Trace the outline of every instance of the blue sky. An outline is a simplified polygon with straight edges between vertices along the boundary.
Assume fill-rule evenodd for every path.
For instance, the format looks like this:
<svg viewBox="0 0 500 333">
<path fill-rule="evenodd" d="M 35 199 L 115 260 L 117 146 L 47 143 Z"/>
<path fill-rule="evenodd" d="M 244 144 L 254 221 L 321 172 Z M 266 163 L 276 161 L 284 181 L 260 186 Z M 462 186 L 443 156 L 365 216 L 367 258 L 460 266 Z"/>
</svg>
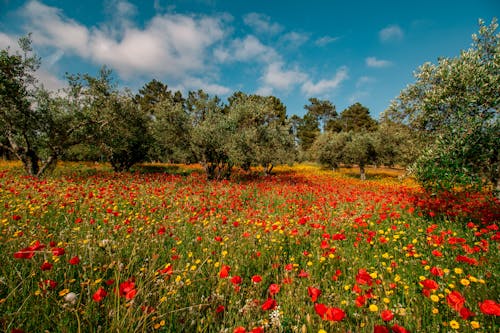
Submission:
<svg viewBox="0 0 500 333">
<path fill-rule="evenodd" d="M 35 50 L 42 59 L 42 66 L 38 73 L 41 82 L 51 90 L 65 86 L 64 73 L 88 73 L 94 76 L 104 63 L 113 70 L 119 85 L 136 91 L 147 82 L 155 78 L 165 83 L 173 90 L 187 91 L 201 89 L 225 99 L 235 91 L 278 96 L 287 107 L 288 114 L 303 115 L 309 97 L 331 100 L 339 112 L 356 102 L 364 104 L 376 119 L 407 84 L 414 82 L 413 72 L 426 61 L 436 62 L 439 56 L 451 57 L 471 46 L 471 34 L 478 31 L 478 19 L 482 18 L 488 23 L 500 14 L 500 2 L 492 0 L 456 1 L 423 0 L 412 1 L 252 0 L 153 0 L 149 1 L 103 0 L 70 1 L 66 0 L 0 0 L 0 49 L 10 45 L 15 48 L 19 37 L 32 31 Z"/>
</svg>

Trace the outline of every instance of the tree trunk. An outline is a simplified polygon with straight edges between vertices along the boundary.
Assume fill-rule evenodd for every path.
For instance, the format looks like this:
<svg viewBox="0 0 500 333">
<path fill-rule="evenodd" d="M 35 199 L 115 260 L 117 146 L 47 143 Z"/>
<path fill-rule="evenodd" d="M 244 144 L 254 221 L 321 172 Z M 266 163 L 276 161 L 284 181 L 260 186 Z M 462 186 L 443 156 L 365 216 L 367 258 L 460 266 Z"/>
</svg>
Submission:
<svg viewBox="0 0 500 333">
<path fill-rule="evenodd" d="M 34 176 L 38 176 L 39 172 L 39 158 L 37 154 L 33 150 L 29 149 L 25 152 L 21 153 L 21 158 L 20 158 L 23 164 L 25 170 L 29 175 Z"/>
<path fill-rule="evenodd" d="M 362 181 L 366 180 L 365 170 L 365 166 L 360 164 L 359 166 L 360 172 L 360 178 Z"/>
</svg>

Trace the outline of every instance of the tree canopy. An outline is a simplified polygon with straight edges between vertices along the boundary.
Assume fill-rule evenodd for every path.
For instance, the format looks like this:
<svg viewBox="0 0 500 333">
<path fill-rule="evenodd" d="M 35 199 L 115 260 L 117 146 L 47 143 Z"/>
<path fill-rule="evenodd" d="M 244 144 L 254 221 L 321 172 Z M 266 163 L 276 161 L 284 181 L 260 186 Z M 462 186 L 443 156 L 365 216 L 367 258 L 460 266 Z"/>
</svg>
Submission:
<svg viewBox="0 0 500 333">
<path fill-rule="evenodd" d="M 427 63 L 421 66 L 415 74 L 416 82 L 410 85 L 394 100 L 384 116 L 394 122 L 406 125 L 417 133 L 422 149 L 419 157 L 413 167 L 414 173 L 425 187 L 440 190 L 450 190 L 457 186 L 476 187 L 491 185 L 500 190 L 499 160 L 500 146 L 500 123 L 498 109 L 500 101 L 500 49 L 497 19 L 494 19 L 488 27 L 481 19 L 479 33 L 473 36 L 473 43 L 470 49 L 462 51 L 458 57 L 450 58 L 440 58 L 437 64 Z"/>
</svg>

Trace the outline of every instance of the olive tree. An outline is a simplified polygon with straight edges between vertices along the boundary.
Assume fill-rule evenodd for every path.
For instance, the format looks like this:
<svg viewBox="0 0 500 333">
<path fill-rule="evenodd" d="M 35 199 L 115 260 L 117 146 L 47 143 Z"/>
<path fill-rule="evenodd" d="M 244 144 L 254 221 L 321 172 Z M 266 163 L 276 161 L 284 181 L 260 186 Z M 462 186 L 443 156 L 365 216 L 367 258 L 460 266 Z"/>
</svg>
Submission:
<svg viewBox="0 0 500 333">
<path fill-rule="evenodd" d="M 21 52 L 12 52 L 9 47 L 0 51 L 0 147 L 8 151 L 22 162 L 26 173 L 33 176 L 40 176 L 53 167 L 58 159 L 68 148 L 78 142 L 76 133 L 82 126 L 82 119 L 71 106 L 69 100 L 60 95 L 50 93 L 37 83 L 34 75 L 40 64 L 40 59 L 33 52 L 29 35 L 18 40 Z"/>
<path fill-rule="evenodd" d="M 454 58 L 440 58 L 436 64 L 426 63 L 419 68 L 415 75 L 416 81 L 401 92 L 385 113 L 385 117 L 395 122 L 403 124 L 414 130 L 421 142 L 421 154 L 411 169 L 425 187 L 440 190 L 450 190 L 457 186 L 478 188 L 490 185 L 500 191 L 500 135 L 500 124 L 498 108 L 500 101 L 500 36 L 497 32 L 498 24 L 495 18 L 488 27 L 481 19 L 479 33 L 473 36 L 472 48 L 461 52 L 459 56 Z"/>
</svg>

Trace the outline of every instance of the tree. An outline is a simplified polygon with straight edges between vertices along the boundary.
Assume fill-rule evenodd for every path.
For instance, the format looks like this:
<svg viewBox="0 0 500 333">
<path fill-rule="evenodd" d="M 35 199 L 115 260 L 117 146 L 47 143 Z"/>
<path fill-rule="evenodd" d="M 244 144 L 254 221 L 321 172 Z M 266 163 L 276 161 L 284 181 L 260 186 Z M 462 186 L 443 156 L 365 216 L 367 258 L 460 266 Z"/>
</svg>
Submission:
<svg viewBox="0 0 500 333">
<path fill-rule="evenodd" d="M 341 164 L 354 164 L 358 165 L 360 172 L 360 180 L 366 180 L 365 169 L 366 165 L 376 163 L 377 159 L 377 152 L 375 148 L 376 135 L 372 132 L 356 132 L 350 131 L 348 132 L 325 132 L 320 135 L 314 145 L 313 151 L 317 161 L 324 165 L 335 169 Z"/>
<path fill-rule="evenodd" d="M 495 18 L 488 27 L 480 20 L 479 35 L 473 35 L 473 43 L 470 49 L 462 51 L 457 58 L 440 58 L 437 64 L 424 63 L 415 74 L 416 82 L 404 89 L 385 112 L 385 116 L 392 121 L 403 124 L 414 130 L 421 143 L 421 155 L 411 169 L 426 188 L 437 190 L 450 190 L 457 186 L 464 186 L 479 188 L 491 185 L 500 191 L 500 135 L 500 125 L 498 109 L 500 102 L 500 94 L 498 90 L 500 86 L 500 34 L 496 33 L 498 26 Z"/>
<path fill-rule="evenodd" d="M 310 112 L 307 112 L 299 122 L 297 128 L 297 136 L 302 152 L 306 152 L 309 150 L 320 133 L 319 124 L 317 117 Z"/>
<path fill-rule="evenodd" d="M 230 176 L 233 165 L 228 153 L 228 141 L 233 132 L 234 128 L 225 115 L 219 103 L 207 103 L 208 108 L 203 108 L 203 117 L 197 118 L 193 130 L 191 137 L 191 148 L 196 159 L 202 166 L 209 180 L 227 179 Z"/>
<path fill-rule="evenodd" d="M 313 157 L 317 162 L 334 170 L 338 168 L 340 164 L 345 162 L 344 153 L 344 149 L 346 146 L 348 141 L 351 140 L 350 133 L 346 132 L 342 132 L 338 133 L 336 132 L 326 131 L 320 135 L 314 143 L 311 149 L 313 154 Z"/>
<path fill-rule="evenodd" d="M 150 159 L 155 160 L 182 163 L 188 162 L 192 160 L 192 156 L 190 146 L 191 125 L 188 113 L 185 108 L 185 101 L 179 91 L 173 93 L 169 90 L 167 85 L 157 80 L 152 80 L 146 84 L 139 91 L 134 100 L 138 103 L 142 111 L 147 113 L 150 118 L 149 122 L 152 139 L 151 145 L 148 155 Z"/>
<path fill-rule="evenodd" d="M 229 98 L 228 112 L 227 116 L 232 125 L 235 129 L 231 136 L 229 144 L 229 156 L 233 163 L 247 170 L 253 165 L 260 165 L 264 167 L 266 174 L 270 173 L 274 165 L 290 162 L 293 157 L 293 138 L 290 132 L 290 127 L 286 119 L 286 109 L 279 99 L 273 96 L 266 97 L 255 95 L 248 95 L 238 92 Z"/>
<path fill-rule="evenodd" d="M 373 132 L 374 138 L 375 149 L 377 153 L 377 164 L 383 165 L 391 167 L 396 166 L 405 167 L 411 164 L 415 161 L 419 154 L 418 143 L 410 128 L 406 125 L 393 122 L 387 119 L 382 118 L 378 130 Z"/>
<path fill-rule="evenodd" d="M 361 104 L 357 102 L 341 112 L 340 117 L 336 125 L 334 121 L 329 126 L 333 129 L 349 132 L 348 131 L 360 132 L 363 131 L 375 131 L 377 128 L 377 122 L 370 116 L 369 109 L 365 107 Z"/>
<path fill-rule="evenodd" d="M 115 87 L 112 81 L 112 72 L 103 66 L 96 78 L 87 74 L 70 77 L 70 85 L 74 96 L 86 119 L 86 124 L 83 131 L 84 140 L 89 143 L 98 146 L 101 153 L 112 166 L 115 171 L 127 171 L 135 164 L 145 160 L 151 141 L 149 126 L 150 117 L 148 113 L 143 111 L 134 100 L 130 93 L 121 93 Z"/>
<path fill-rule="evenodd" d="M 328 129 L 330 123 L 336 119 L 338 115 L 336 111 L 336 107 L 330 101 L 326 100 L 320 100 L 316 98 L 309 98 L 310 104 L 303 107 L 312 115 L 316 117 L 319 123 L 320 128 L 324 131 Z"/>
<path fill-rule="evenodd" d="M 19 39 L 20 52 L 11 53 L 9 48 L 0 51 L 0 147 L 8 151 L 22 162 L 26 173 L 33 176 L 41 176 L 49 169 L 54 166 L 58 158 L 64 153 L 67 148 L 75 143 L 75 132 L 80 126 L 78 120 L 61 97 L 55 97 L 38 85 L 34 75 L 40 64 L 40 59 L 33 54 L 30 35 Z"/>
<path fill-rule="evenodd" d="M 357 164 L 359 168 L 360 172 L 360 180 L 366 180 L 365 169 L 366 165 L 376 163 L 377 161 L 377 153 L 375 147 L 375 142 L 374 134 L 369 132 L 351 132 L 350 140 L 348 140 L 346 145 L 343 151 L 343 156 L 345 163 L 350 164 Z"/>
<path fill-rule="evenodd" d="M 150 156 L 160 160 L 178 163 L 184 163 L 192 161 L 191 145 L 190 143 L 192 131 L 192 127 L 189 116 L 181 103 L 175 102 L 173 98 L 165 98 L 157 103 L 153 108 L 153 117 L 150 122 L 150 130 L 155 144 L 151 147 L 155 150 L 150 152 Z"/>
</svg>

